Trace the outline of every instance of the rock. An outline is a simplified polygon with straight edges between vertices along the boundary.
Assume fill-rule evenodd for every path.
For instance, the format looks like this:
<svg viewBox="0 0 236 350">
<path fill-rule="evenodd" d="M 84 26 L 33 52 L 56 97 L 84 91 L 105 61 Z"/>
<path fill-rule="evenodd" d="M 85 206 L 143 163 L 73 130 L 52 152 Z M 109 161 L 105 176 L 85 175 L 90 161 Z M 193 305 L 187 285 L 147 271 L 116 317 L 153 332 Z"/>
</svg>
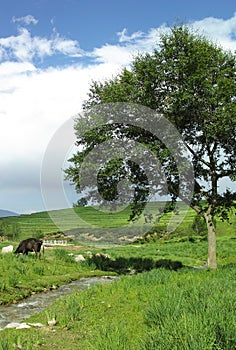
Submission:
<svg viewBox="0 0 236 350">
<path fill-rule="evenodd" d="M 81 254 L 77 255 L 76 255 L 74 259 L 76 263 L 77 262 L 85 261 L 85 259 L 83 255 Z"/>
<path fill-rule="evenodd" d="M 45 326 L 44 325 L 40 323 L 28 323 L 29 326 L 33 327 L 37 327 L 41 328 Z"/>
<path fill-rule="evenodd" d="M 3 328 L 5 329 L 9 329 L 18 327 L 20 324 L 20 323 L 19 323 L 14 322 L 10 323 Z"/>
<path fill-rule="evenodd" d="M 100 258 L 110 259 L 110 255 L 108 254 L 98 253 L 94 255 L 97 257 L 102 257 Z"/>
<path fill-rule="evenodd" d="M 59 288 L 55 285 L 52 285 L 50 289 L 53 290 L 55 290 Z"/>
<path fill-rule="evenodd" d="M 8 253 L 12 253 L 13 251 L 13 245 L 8 245 L 10 246 L 6 246 L 2 248 L 2 252 L 3 254 Z"/>
<path fill-rule="evenodd" d="M 54 317 L 52 320 L 48 321 L 48 325 L 51 326 L 57 325 L 55 324 L 57 323 Z"/>
<path fill-rule="evenodd" d="M 32 328 L 26 323 L 19 323 L 14 322 L 10 323 L 3 328 L 5 329 L 23 329 Z"/>
<path fill-rule="evenodd" d="M 44 325 L 40 323 L 28 323 L 22 322 L 24 323 L 11 322 L 13 323 L 10 323 L 3 328 L 4 329 L 17 329 L 15 330 L 24 329 L 28 329 L 32 327 L 40 327 L 40 328 L 44 327 Z M 1 327 L 0 330 L 2 330 Z"/>
<path fill-rule="evenodd" d="M 32 328 L 26 323 L 22 323 L 20 324 L 15 328 L 18 329 L 27 329 Z"/>
<path fill-rule="evenodd" d="M 22 347 L 22 345 L 18 344 L 20 345 L 14 344 L 14 349 L 20 350 L 24 349 Z"/>
</svg>

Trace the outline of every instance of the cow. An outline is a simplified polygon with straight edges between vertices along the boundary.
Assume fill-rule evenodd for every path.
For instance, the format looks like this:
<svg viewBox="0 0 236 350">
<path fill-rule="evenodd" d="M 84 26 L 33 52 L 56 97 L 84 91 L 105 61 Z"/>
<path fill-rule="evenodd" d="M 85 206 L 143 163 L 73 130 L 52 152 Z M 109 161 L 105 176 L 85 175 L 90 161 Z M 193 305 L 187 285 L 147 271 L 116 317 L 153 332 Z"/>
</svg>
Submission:
<svg viewBox="0 0 236 350">
<path fill-rule="evenodd" d="M 35 252 L 37 258 L 39 256 L 40 250 L 43 243 L 43 241 L 35 238 L 29 238 L 20 242 L 19 246 L 17 248 L 14 253 L 16 254 L 20 254 L 20 253 L 28 255 L 28 252 Z"/>
</svg>

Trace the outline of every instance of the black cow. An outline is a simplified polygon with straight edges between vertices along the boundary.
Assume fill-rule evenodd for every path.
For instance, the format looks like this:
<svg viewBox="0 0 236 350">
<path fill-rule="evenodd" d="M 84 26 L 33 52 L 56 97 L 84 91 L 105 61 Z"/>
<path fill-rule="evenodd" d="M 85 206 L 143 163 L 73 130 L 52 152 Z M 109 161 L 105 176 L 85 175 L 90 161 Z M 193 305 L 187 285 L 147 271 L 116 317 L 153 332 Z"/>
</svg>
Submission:
<svg viewBox="0 0 236 350">
<path fill-rule="evenodd" d="M 21 253 L 24 254 L 28 255 L 28 252 L 35 252 L 37 258 L 38 255 L 39 257 L 40 250 L 43 243 L 43 241 L 35 238 L 29 238 L 20 242 L 19 246 L 17 248 L 14 253 L 17 254 Z"/>
</svg>

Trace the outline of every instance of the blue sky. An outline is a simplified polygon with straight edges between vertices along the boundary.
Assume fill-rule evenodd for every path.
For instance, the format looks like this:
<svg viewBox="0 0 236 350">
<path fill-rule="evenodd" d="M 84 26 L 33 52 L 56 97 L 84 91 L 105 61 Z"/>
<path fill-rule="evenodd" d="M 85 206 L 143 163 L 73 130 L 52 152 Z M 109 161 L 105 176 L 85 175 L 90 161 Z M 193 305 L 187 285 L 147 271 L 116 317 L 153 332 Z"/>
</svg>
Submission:
<svg viewBox="0 0 236 350">
<path fill-rule="evenodd" d="M 181 21 L 199 30 L 226 49 L 236 50 L 236 1 L 206 1 L 168 0 L 127 1 L 89 0 L 38 0 L 0 1 L 1 8 L 0 17 L 0 115 L 1 122 L 0 137 L 1 156 L 0 165 L 2 176 L 0 180 L 0 208 L 15 211 L 21 213 L 45 210 L 40 187 L 40 176 L 43 160 L 49 144 L 57 131 L 68 119 L 80 112 L 82 102 L 86 97 L 91 79 L 100 80 L 108 78 L 115 74 L 123 67 L 129 65 L 135 53 L 145 51 L 152 51 L 156 44 L 160 32 L 176 22 Z M 66 186 L 69 206 L 75 197 L 71 187 Z M 57 199 L 57 189 L 49 186 L 48 191 L 54 193 Z M 58 199 L 58 208 L 63 205 Z"/>
</svg>

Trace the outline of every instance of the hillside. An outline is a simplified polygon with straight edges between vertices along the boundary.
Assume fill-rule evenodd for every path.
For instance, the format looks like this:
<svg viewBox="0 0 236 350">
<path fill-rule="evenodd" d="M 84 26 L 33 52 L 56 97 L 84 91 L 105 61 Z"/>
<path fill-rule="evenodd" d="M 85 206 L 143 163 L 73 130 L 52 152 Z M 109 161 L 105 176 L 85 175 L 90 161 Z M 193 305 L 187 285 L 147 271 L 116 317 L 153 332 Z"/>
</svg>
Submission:
<svg viewBox="0 0 236 350">
<path fill-rule="evenodd" d="M 114 243 L 118 240 L 114 235 L 114 231 L 109 232 L 109 227 L 120 227 L 123 235 L 128 237 L 129 231 L 132 237 L 137 232 L 138 226 L 129 225 L 125 228 L 128 223 L 127 219 L 129 213 L 129 209 L 116 213 L 105 213 L 97 211 L 90 207 L 81 207 L 74 209 L 66 209 L 49 212 L 41 212 L 30 214 L 25 214 L 17 216 L 0 217 L 0 224 L 3 223 L 10 227 L 17 225 L 20 230 L 20 238 L 28 237 L 36 234 L 40 232 L 45 235 L 58 233 L 63 231 L 68 236 L 74 235 L 80 242 L 90 240 L 94 243 L 106 231 L 106 237 L 104 237 L 107 243 Z M 190 209 L 182 222 L 171 236 L 180 237 L 190 237 L 194 235 L 206 236 L 206 230 L 203 223 L 196 223 L 197 228 L 193 229 L 193 225 L 196 215 L 194 211 Z M 232 209 L 229 222 L 223 222 L 217 217 L 217 236 L 235 236 L 236 228 L 236 216 Z M 161 236 L 166 230 L 171 213 L 166 213 L 152 226 L 151 233 L 156 234 L 156 238 Z M 157 209 L 154 204 L 153 213 L 153 217 L 156 218 L 154 213 Z M 181 219 L 181 212 L 175 217 Z M 141 218 L 141 224 L 144 224 L 145 218 Z M 89 230 L 86 223 L 91 224 Z M 60 222 L 59 227 L 55 224 Z M 52 216 L 54 220 L 53 223 Z"/>
</svg>

